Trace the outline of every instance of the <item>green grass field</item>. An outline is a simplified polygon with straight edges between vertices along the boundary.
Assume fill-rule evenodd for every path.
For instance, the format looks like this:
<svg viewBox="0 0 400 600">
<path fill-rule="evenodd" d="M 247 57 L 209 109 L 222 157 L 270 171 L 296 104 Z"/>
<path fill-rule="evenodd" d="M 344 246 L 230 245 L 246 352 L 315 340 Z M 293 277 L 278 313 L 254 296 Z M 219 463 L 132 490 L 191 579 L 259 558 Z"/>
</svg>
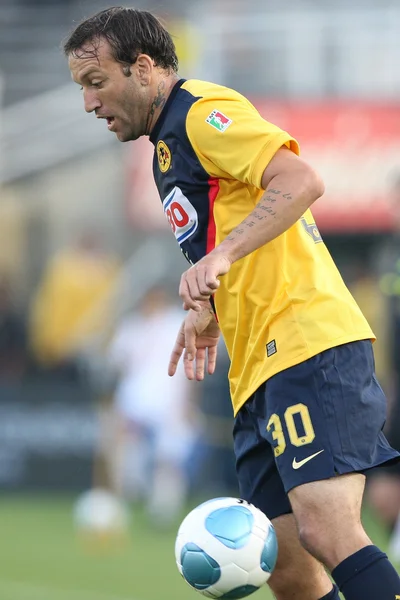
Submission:
<svg viewBox="0 0 400 600">
<path fill-rule="evenodd" d="M 132 512 L 132 522 L 129 542 L 117 548 L 98 547 L 86 551 L 74 532 L 72 516 L 73 499 L 46 497 L 27 498 L 7 497 L 0 500 L 0 600 L 181 600 L 200 599 L 200 595 L 190 589 L 180 577 L 174 562 L 174 531 L 162 534 L 149 527 L 142 515 Z M 375 543 L 384 548 L 387 540 L 378 526 L 366 512 L 365 521 L 367 528 Z M 270 600 L 272 597 L 266 588 L 251 596 L 256 600 Z"/>
</svg>

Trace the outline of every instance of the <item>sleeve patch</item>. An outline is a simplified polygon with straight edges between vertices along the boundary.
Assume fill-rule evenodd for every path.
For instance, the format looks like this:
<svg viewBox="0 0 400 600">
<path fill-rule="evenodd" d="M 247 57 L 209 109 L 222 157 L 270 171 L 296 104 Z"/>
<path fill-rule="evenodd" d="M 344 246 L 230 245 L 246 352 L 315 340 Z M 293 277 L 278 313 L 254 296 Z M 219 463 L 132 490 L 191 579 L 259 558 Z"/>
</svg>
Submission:
<svg viewBox="0 0 400 600">
<path fill-rule="evenodd" d="M 215 109 L 210 114 L 206 119 L 206 123 L 213 127 L 222 133 L 231 125 L 233 121 L 223 113 Z"/>
</svg>

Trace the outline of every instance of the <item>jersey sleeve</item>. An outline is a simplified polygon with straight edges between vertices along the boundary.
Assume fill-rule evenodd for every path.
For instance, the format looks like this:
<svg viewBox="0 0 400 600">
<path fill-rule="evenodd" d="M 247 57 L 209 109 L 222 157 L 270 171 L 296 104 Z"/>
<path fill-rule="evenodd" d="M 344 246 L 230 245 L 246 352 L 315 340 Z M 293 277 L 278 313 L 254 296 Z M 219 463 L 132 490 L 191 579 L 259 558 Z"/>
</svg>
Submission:
<svg viewBox="0 0 400 600">
<path fill-rule="evenodd" d="M 186 123 L 186 131 L 190 142 L 200 162 L 210 177 L 235 179 L 261 189 L 262 176 L 266 167 L 279 148 L 285 145 L 295 153 L 299 155 L 299 147 L 297 141 L 286 132 L 264 119 L 252 104 L 244 98 L 240 97 L 227 100 L 201 99 L 194 103 L 188 113 Z"/>
</svg>

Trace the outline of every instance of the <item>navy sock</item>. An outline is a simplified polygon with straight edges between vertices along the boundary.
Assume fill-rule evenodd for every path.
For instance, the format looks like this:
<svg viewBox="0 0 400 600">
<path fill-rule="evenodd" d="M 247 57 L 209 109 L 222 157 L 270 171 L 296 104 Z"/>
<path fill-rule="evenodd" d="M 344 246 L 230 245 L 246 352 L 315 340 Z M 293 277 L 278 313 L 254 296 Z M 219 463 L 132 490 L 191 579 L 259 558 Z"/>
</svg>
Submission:
<svg viewBox="0 0 400 600">
<path fill-rule="evenodd" d="M 339 590 L 337 586 L 335 584 L 333 588 L 327 595 L 326 595 L 319 600 L 340 600 L 339 594 Z"/>
<path fill-rule="evenodd" d="M 400 579 L 398 574 L 384 553 L 377 546 L 371 545 L 361 549 L 341 562 L 332 572 L 332 576 L 346 600 L 395 600 L 400 594 Z"/>
</svg>

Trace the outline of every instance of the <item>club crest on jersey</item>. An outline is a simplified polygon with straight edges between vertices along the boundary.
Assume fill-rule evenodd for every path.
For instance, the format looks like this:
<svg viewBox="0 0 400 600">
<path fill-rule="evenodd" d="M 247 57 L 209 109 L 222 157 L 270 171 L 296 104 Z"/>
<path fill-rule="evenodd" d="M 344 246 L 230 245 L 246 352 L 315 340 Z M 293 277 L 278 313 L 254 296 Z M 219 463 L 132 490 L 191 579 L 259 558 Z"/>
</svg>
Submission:
<svg viewBox="0 0 400 600">
<path fill-rule="evenodd" d="M 320 233 L 315 223 L 307 223 L 305 217 L 301 218 L 301 222 L 307 234 L 312 238 L 315 243 L 319 243 L 322 242 L 321 234 Z"/>
<path fill-rule="evenodd" d="M 164 173 L 170 168 L 171 164 L 171 153 L 167 145 L 163 140 L 159 140 L 156 147 L 158 162 L 159 167 L 161 172 Z"/>
<path fill-rule="evenodd" d="M 218 130 L 218 131 L 223 132 L 229 127 L 232 122 L 233 121 L 221 112 L 217 110 L 213 110 L 210 115 L 206 119 L 206 123 Z"/>
<path fill-rule="evenodd" d="M 163 201 L 163 209 L 169 223 L 178 243 L 181 244 L 191 236 L 196 230 L 198 226 L 198 215 L 196 210 L 177 185 L 167 196 Z"/>
</svg>

